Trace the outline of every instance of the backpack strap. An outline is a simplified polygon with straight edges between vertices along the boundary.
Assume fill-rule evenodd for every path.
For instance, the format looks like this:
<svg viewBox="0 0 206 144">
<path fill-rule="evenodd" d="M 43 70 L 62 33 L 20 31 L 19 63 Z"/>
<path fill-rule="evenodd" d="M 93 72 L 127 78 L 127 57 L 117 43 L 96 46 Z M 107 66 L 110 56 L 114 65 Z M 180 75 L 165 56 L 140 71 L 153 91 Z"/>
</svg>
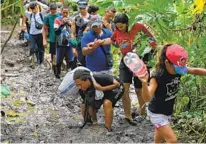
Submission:
<svg viewBox="0 0 206 144">
<path fill-rule="evenodd" d="M 31 13 L 30 16 L 30 20 L 31 22 L 32 14 L 34 13 Z"/>
<path fill-rule="evenodd" d="M 43 23 L 43 17 L 42 13 L 39 13 L 40 17 Z M 31 22 L 32 14 L 34 13 L 31 13 L 30 16 L 30 20 Z M 35 14 L 34 15 L 35 17 Z"/>
<path fill-rule="evenodd" d="M 42 21 L 43 23 L 43 16 L 41 12 L 39 14 Z"/>
</svg>

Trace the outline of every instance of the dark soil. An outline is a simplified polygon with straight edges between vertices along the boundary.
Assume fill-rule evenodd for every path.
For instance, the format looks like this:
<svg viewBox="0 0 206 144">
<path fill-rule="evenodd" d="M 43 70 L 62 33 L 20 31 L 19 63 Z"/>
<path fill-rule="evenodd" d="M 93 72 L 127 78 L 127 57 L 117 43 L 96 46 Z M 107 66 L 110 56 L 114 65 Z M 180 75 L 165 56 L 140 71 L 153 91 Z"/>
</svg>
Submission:
<svg viewBox="0 0 206 144">
<path fill-rule="evenodd" d="M 65 96 L 64 98 L 60 98 L 57 90 L 61 82 L 61 80 L 55 78 L 50 68 L 46 62 L 41 66 L 35 65 L 34 69 L 30 67 L 30 62 L 28 56 L 29 48 L 21 45 L 25 42 L 18 40 L 17 30 L 3 51 L 1 58 L 1 80 L 2 84 L 6 84 L 10 89 L 10 95 L 6 97 L 1 96 L 1 142 L 18 143 L 78 143 L 82 142 L 93 143 L 142 143 L 153 142 L 153 127 L 150 121 L 141 118 L 137 119 L 137 126 L 130 126 L 124 119 L 124 114 L 121 102 L 118 103 L 114 110 L 113 132 L 108 133 L 104 126 L 103 108 L 102 107 L 98 113 L 98 125 L 94 126 L 88 124 L 79 132 L 79 127 L 82 123 L 83 120 L 80 114 L 80 109 L 81 99 L 73 96 Z M 136 103 L 136 96 L 133 88 L 130 94 L 133 103 Z M 1 33 L 1 41 L 4 42 L 9 35 L 9 33 Z M 8 30 L 5 26 L 2 30 Z"/>
</svg>

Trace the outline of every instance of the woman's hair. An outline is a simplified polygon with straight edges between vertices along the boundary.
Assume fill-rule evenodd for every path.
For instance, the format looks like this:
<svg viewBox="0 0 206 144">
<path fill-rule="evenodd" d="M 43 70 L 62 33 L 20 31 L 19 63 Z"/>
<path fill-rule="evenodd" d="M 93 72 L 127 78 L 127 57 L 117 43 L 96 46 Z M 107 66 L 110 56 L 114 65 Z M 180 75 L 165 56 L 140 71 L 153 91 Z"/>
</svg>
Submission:
<svg viewBox="0 0 206 144">
<path fill-rule="evenodd" d="M 164 46 L 160 53 L 160 55 L 158 61 L 158 62 L 155 67 L 156 68 L 156 72 L 157 74 L 161 74 L 164 70 L 166 70 L 165 64 L 165 60 L 167 59 L 166 55 L 166 51 L 168 47 L 172 45 L 173 44 L 168 44 Z"/>
<path fill-rule="evenodd" d="M 115 25 L 117 23 L 122 23 L 127 25 L 127 32 L 128 30 L 129 20 L 128 16 L 124 13 L 119 13 L 115 16 L 114 21 Z"/>
<path fill-rule="evenodd" d="M 75 80 L 79 79 L 85 81 L 88 79 L 91 80 L 91 76 L 90 71 L 83 69 L 78 69 L 74 72 L 73 79 Z"/>
</svg>

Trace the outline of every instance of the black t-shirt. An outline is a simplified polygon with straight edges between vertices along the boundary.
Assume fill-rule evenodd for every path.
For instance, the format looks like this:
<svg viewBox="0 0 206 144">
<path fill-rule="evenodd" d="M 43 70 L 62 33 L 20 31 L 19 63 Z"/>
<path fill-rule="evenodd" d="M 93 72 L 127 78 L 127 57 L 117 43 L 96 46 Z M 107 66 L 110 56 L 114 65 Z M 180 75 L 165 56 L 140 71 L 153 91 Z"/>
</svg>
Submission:
<svg viewBox="0 0 206 144">
<path fill-rule="evenodd" d="M 101 85 L 102 86 L 106 86 L 114 84 L 113 83 L 114 77 L 112 75 L 104 74 L 93 74 L 93 76 L 97 83 Z M 111 94 L 110 92 L 112 92 L 112 90 L 108 90 L 110 91 L 105 91 L 103 92 L 105 96 Z M 94 87 L 92 86 L 87 90 L 94 90 Z M 115 79 L 118 81 L 119 81 L 116 77 Z M 82 90 L 80 90 L 80 93 L 82 93 Z"/>
<path fill-rule="evenodd" d="M 173 75 L 169 74 L 166 70 L 160 74 L 153 73 L 151 77 L 156 79 L 158 85 L 153 97 L 150 102 L 148 106 L 148 108 L 151 112 L 159 114 L 170 115 L 173 113 L 173 108 L 176 97 L 179 89 L 181 75 Z"/>
<path fill-rule="evenodd" d="M 106 86 L 114 84 L 113 83 L 114 77 L 112 75 L 104 74 L 95 74 L 93 75 L 95 80 L 96 80 L 96 82 L 102 86 Z M 111 91 L 112 90 L 108 91 L 104 91 L 104 95 L 108 95 Z"/>
</svg>

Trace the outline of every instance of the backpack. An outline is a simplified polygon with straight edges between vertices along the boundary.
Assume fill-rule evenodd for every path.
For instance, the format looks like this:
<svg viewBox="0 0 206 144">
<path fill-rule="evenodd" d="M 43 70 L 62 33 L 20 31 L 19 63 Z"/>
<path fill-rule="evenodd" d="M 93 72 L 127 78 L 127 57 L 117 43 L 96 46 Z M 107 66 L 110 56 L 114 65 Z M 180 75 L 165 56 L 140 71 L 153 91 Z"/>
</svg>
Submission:
<svg viewBox="0 0 206 144">
<path fill-rule="evenodd" d="M 85 29 L 86 28 L 89 21 L 85 22 L 83 18 L 78 15 L 78 16 L 75 17 L 75 23 L 77 27 L 76 28 L 77 39 L 81 41 L 81 39 L 83 35 L 83 33 Z M 88 19 L 92 18 L 91 17 L 91 15 L 89 15 Z"/>
<path fill-rule="evenodd" d="M 57 37 L 57 45 L 62 46 L 68 46 L 69 42 L 69 39 L 71 39 L 71 28 L 67 25 L 66 25 L 62 27 L 60 35 L 57 35 L 56 39 Z"/>
</svg>

